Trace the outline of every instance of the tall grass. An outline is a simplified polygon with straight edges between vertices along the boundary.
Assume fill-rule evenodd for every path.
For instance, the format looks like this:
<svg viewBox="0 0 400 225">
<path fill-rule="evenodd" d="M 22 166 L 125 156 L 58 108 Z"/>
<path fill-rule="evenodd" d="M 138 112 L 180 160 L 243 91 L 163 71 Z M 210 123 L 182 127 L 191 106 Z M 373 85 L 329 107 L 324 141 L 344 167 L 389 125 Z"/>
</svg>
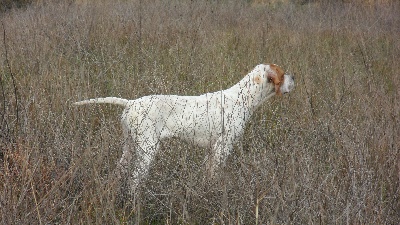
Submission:
<svg viewBox="0 0 400 225">
<path fill-rule="evenodd" d="M 400 65 L 400 5 L 394 1 L 362 1 L 329 3 L 325 1 L 275 1 L 269 4 L 265 1 L 103 1 L 47 1 L 35 3 L 24 9 L 12 9 L 1 15 L 5 36 L 0 38 L 0 71 L 1 75 L 0 120 L 0 223 L 5 224 L 124 224 L 136 222 L 149 224 L 400 224 Z M 285 97 L 275 97 L 263 105 L 252 118 L 240 143 L 213 180 L 208 179 L 203 161 L 208 151 L 175 139 L 164 142 L 147 179 L 141 183 L 138 199 L 124 199 L 113 172 L 120 156 L 123 143 L 119 119 L 122 109 L 114 106 L 71 107 L 72 102 L 93 97 L 118 96 L 131 99 L 150 94 L 197 95 L 226 88 L 232 85 L 259 63 L 276 63 L 296 75 L 296 90 Z"/>
</svg>

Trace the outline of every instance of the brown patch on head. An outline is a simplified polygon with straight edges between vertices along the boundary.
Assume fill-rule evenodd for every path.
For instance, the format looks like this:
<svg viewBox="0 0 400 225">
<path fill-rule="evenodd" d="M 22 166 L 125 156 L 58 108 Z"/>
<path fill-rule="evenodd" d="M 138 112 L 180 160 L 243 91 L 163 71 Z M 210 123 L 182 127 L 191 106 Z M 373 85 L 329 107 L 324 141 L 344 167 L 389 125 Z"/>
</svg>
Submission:
<svg viewBox="0 0 400 225">
<path fill-rule="evenodd" d="M 277 95 L 282 95 L 281 91 L 280 90 L 280 86 L 283 84 L 284 80 L 284 70 L 275 64 L 270 64 L 271 71 L 268 71 L 268 80 L 269 82 L 273 82 L 275 86 L 275 91 Z"/>
<path fill-rule="evenodd" d="M 259 76 L 255 76 L 253 79 L 254 83 L 258 84 L 262 83 L 262 78 Z"/>
</svg>

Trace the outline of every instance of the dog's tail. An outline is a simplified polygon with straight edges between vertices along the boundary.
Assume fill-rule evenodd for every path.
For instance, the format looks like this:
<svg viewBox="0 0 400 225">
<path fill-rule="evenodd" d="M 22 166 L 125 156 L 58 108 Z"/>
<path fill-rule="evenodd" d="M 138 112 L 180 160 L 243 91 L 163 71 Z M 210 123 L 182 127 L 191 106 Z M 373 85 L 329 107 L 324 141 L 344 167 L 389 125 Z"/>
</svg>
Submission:
<svg viewBox="0 0 400 225">
<path fill-rule="evenodd" d="M 129 100 L 115 97 L 105 97 L 107 98 L 102 98 L 90 99 L 73 103 L 73 105 L 83 105 L 87 104 L 102 103 L 114 104 L 124 106 L 129 102 Z"/>
</svg>

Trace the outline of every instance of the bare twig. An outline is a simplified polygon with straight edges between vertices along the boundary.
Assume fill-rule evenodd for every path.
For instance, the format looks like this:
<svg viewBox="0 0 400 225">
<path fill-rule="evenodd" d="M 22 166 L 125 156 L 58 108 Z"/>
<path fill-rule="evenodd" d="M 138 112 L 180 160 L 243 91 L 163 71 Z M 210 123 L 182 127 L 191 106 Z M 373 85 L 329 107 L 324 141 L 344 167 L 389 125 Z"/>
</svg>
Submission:
<svg viewBox="0 0 400 225">
<path fill-rule="evenodd" d="M 5 118 L 6 112 L 6 105 L 5 90 L 3 80 L 1 75 L 0 77 L 1 91 L 3 99 L 3 112 L 1 116 L 2 118 L 2 123 L 4 123 L 3 129 L 7 129 L 7 131 L 5 133 L 9 134 L 9 127 Z M 5 31 L 3 22 L 2 21 L 4 32 L 4 37 L 3 41 L 5 46 Z M 3 135 L 4 134 L 0 134 L 2 137 Z M 7 53 L 7 50 L 6 51 Z"/>
<path fill-rule="evenodd" d="M 138 66 L 138 74 L 142 74 L 143 57 L 142 42 L 142 16 L 143 12 L 142 4 L 142 0 L 139 0 L 139 11 L 138 15 L 139 17 L 138 40 L 138 47 L 139 45 L 138 53 L 139 57 Z"/>
<path fill-rule="evenodd" d="M 41 214 L 40 216 L 39 205 L 36 197 L 35 190 L 33 183 L 33 178 L 30 183 L 31 184 L 31 188 L 32 194 L 34 198 L 35 206 L 39 222 L 40 225 L 42 225 Z M 31 174 L 30 174 L 31 176 L 33 175 Z"/>
<path fill-rule="evenodd" d="M 6 41 L 6 31 L 5 26 L 3 21 L 2 20 L 3 32 L 3 42 L 5 50 L 5 61 L 11 77 L 13 86 L 15 100 L 16 114 L 15 132 L 18 133 L 19 117 L 18 96 L 18 92 L 15 80 L 14 72 L 13 74 L 8 57 L 8 51 Z M 5 102 L 6 104 L 4 89 L 2 86 L 4 101 L 4 116 L 5 114 Z"/>
</svg>

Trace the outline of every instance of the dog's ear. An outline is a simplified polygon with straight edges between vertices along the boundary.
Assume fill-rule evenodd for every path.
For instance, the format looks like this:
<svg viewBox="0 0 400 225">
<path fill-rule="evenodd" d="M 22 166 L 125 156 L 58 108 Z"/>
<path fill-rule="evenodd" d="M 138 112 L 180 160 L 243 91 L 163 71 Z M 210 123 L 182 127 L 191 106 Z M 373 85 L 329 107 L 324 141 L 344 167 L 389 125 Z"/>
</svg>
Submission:
<svg viewBox="0 0 400 225">
<path fill-rule="evenodd" d="M 268 72 L 267 79 L 268 77 L 268 82 L 274 83 L 275 87 L 275 91 L 277 95 L 282 95 L 281 90 L 280 92 L 280 87 L 283 82 L 284 75 L 284 71 L 278 66 L 274 64 L 272 64 L 270 65 L 270 69 Z"/>
<path fill-rule="evenodd" d="M 277 65 L 276 64 L 272 64 L 271 63 L 270 68 L 275 71 L 278 77 L 278 78 L 282 83 L 284 75 L 284 70 Z"/>
</svg>

